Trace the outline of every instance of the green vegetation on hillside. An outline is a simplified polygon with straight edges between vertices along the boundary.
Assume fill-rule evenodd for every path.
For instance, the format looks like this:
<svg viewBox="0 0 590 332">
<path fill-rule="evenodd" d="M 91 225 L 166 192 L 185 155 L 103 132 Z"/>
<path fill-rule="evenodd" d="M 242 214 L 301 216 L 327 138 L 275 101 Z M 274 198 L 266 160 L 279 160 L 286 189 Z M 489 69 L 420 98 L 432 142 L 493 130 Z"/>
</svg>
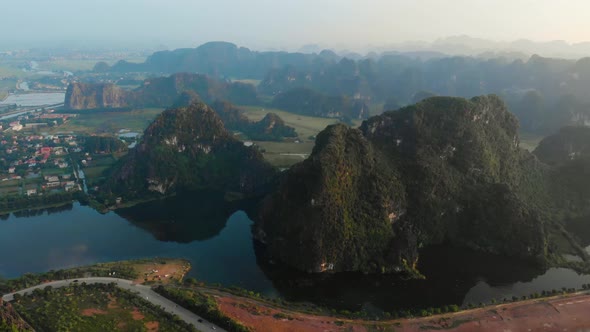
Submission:
<svg viewBox="0 0 590 332">
<path fill-rule="evenodd" d="M 332 96 L 324 95 L 313 90 L 304 88 L 296 88 L 276 95 L 272 103 L 273 107 L 281 109 L 297 114 L 322 117 L 335 118 L 341 119 L 348 122 L 354 119 L 360 119 L 365 118 L 368 114 L 369 108 L 363 101 L 353 99 L 347 96 Z"/>
<path fill-rule="evenodd" d="M 244 111 L 228 102 L 217 101 L 210 106 L 217 112 L 223 122 L 225 127 L 230 130 L 240 132 L 248 138 L 252 140 L 269 141 L 280 141 L 286 138 L 290 138 L 297 137 L 295 129 L 285 124 L 281 117 L 274 113 L 268 113 L 261 119 L 255 122 L 250 120 L 244 115 Z"/>
<path fill-rule="evenodd" d="M 245 332 L 250 331 L 250 329 L 226 316 L 220 311 L 216 302 L 213 296 L 208 294 L 203 293 L 195 289 L 180 288 L 171 286 L 166 287 L 158 286 L 155 291 L 176 303 L 189 310 L 226 329 L 231 332 Z"/>
<path fill-rule="evenodd" d="M 19 315 L 11 304 L 2 304 L 0 307 L 0 331 L 5 332 L 31 332 L 36 331 Z"/>
<path fill-rule="evenodd" d="M 65 108 L 75 110 L 100 109 L 115 108 L 113 109 L 129 108 L 168 107 L 174 103 L 183 92 L 190 91 L 196 93 L 204 101 L 210 103 L 216 100 L 226 100 L 238 104 L 259 104 L 256 88 L 252 85 L 237 82 L 233 83 L 219 80 L 201 74 L 177 73 L 167 77 L 147 78 L 139 88 L 132 90 L 125 90 L 114 84 L 97 84 L 73 83 L 68 86 L 65 98 Z"/>
<path fill-rule="evenodd" d="M 83 145 L 86 152 L 94 154 L 99 153 L 118 153 L 123 152 L 127 150 L 127 146 L 124 142 L 117 138 L 105 136 L 89 136 L 84 138 L 84 142 Z"/>
<path fill-rule="evenodd" d="M 308 140 L 312 137 L 311 141 L 315 140 L 315 136 L 329 125 L 340 122 L 336 119 L 333 119 L 301 115 L 277 109 L 266 109 L 261 107 L 251 106 L 240 106 L 240 108 L 244 110 L 244 115 L 253 121 L 260 121 L 270 112 L 274 113 L 282 118 L 286 125 L 293 127 L 299 136 L 300 139 Z"/>
<path fill-rule="evenodd" d="M 194 327 L 145 300 L 130 292 L 119 288 L 112 284 L 97 284 L 87 285 L 83 284 L 54 289 L 48 287 L 34 290 L 31 295 L 15 296 L 14 307 L 37 331 L 63 331 L 67 330 L 84 331 L 144 331 L 157 327 L 157 331 L 196 331 Z"/>
<path fill-rule="evenodd" d="M 224 192 L 236 192 L 246 195 L 258 195 L 266 190 L 265 186 L 274 178 L 274 169 L 264 161 L 262 156 L 257 150 L 246 146 L 235 138 L 224 128 L 223 123 L 214 111 L 203 103 L 195 103 L 190 106 L 166 110 L 145 130 L 142 141 L 111 170 L 108 182 L 97 194 L 101 196 L 100 203 L 113 204 L 117 196 L 122 196 L 127 200 L 144 199 L 148 197 L 156 197 L 173 194 L 178 190 L 218 190 Z"/>
<path fill-rule="evenodd" d="M 589 157 L 590 155 L 590 128 L 583 126 L 574 127 L 572 126 L 560 128 L 558 133 L 547 137 L 542 140 L 534 151 L 534 154 L 542 161 L 550 165 L 560 165 L 580 158 Z"/>
<path fill-rule="evenodd" d="M 487 252 L 510 255 L 545 262 L 549 254 L 545 224 L 555 212 L 550 195 L 548 169 L 530 154 L 518 147 L 518 122 L 498 97 L 488 96 L 469 99 L 435 97 L 397 111 L 387 112 L 364 122 L 359 130 L 340 125 L 330 126 L 318 135 L 311 157 L 287 171 L 278 190 L 266 198 L 254 234 L 265 243 L 271 256 L 300 269 L 311 271 L 361 271 L 382 272 L 403 270 L 414 273 L 420 247 L 445 242 Z"/>
</svg>

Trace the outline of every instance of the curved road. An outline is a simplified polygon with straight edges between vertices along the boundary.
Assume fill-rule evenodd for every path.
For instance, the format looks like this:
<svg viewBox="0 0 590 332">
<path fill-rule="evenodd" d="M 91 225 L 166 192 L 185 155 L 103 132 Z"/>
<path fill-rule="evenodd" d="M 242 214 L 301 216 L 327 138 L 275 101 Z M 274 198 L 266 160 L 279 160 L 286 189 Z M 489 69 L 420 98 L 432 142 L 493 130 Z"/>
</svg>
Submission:
<svg viewBox="0 0 590 332">
<path fill-rule="evenodd" d="M 42 284 L 2 296 L 2 301 L 12 301 L 15 294 L 23 295 L 31 292 L 35 289 L 42 289 L 48 286 L 55 288 L 63 287 L 75 284 L 74 279 L 79 281 L 75 283 L 98 284 L 105 284 L 114 283 L 120 288 L 136 292 L 140 296 L 153 304 L 158 305 L 165 311 L 176 315 L 186 322 L 195 326 L 198 330 L 205 331 L 213 330 L 220 331 L 226 331 L 221 328 L 207 321 L 188 310 L 179 306 L 173 302 L 155 292 L 149 287 L 144 285 L 136 284 L 129 280 L 115 278 L 99 277 L 93 277 L 89 278 L 83 278 L 55 281 Z"/>
</svg>

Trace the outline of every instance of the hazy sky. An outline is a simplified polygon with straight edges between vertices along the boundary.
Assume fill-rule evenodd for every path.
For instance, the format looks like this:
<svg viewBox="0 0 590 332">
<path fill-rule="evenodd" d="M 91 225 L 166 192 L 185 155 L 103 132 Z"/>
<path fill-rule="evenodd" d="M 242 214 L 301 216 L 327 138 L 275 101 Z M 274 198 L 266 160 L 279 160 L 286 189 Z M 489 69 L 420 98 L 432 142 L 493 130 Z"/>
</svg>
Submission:
<svg viewBox="0 0 590 332">
<path fill-rule="evenodd" d="M 254 48 L 269 47 L 296 48 L 304 44 L 315 43 L 332 46 L 345 45 L 380 45 L 410 40 L 422 40 L 431 41 L 437 38 L 455 35 L 467 35 L 498 40 L 512 40 L 522 38 L 543 41 L 558 39 L 575 42 L 590 40 L 590 1 L 586 0 L 332 0 L 74 0 L 2 0 L 2 12 L 0 23 L 4 44 L 19 41 L 24 44 L 80 41 L 90 45 L 95 42 L 154 46 L 161 44 L 171 47 L 193 47 L 206 41 L 223 40 Z"/>
</svg>

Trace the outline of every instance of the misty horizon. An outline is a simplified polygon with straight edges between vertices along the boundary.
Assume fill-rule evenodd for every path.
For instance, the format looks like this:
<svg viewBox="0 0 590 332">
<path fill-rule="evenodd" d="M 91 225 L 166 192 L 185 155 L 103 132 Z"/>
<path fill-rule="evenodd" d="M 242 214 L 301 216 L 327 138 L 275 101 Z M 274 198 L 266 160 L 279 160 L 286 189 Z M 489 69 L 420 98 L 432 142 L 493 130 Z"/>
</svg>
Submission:
<svg viewBox="0 0 590 332">
<path fill-rule="evenodd" d="M 388 1 L 374 0 L 363 2 L 325 0 L 313 2 L 302 1 L 286 4 L 264 0 L 245 3 L 232 0 L 226 0 L 209 3 L 174 0 L 165 2 L 154 0 L 133 0 L 122 3 L 112 0 L 89 4 L 70 0 L 55 0 L 50 3 L 35 0 L 26 2 L 13 2 L 6 6 L 6 12 L 18 15 L 6 15 L 0 23 L 0 27 L 12 32 L 3 38 L 2 48 L 97 48 L 160 49 L 192 48 L 210 41 L 225 41 L 255 50 L 272 50 L 299 51 L 306 48 L 329 49 L 362 53 L 379 50 L 435 50 L 440 44 L 454 42 L 464 36 L 470 36 L 470 46 L 474 51 L 491 50 L 535 52 L 514 46 L 531 42 L 551 48 L 585 48 L 571 56 L 586 52 L 589 44 L 579 44 L 588 40 L 584 32 L 590 30 L 590 24 L 582 14 L 588 12 L 590 5 L 582 1 L 570 1 L 564 4 L 551 1 L 475 1 L 457 0 L 450 4 L 434 0 L 414 1 Z"/>
</svg>

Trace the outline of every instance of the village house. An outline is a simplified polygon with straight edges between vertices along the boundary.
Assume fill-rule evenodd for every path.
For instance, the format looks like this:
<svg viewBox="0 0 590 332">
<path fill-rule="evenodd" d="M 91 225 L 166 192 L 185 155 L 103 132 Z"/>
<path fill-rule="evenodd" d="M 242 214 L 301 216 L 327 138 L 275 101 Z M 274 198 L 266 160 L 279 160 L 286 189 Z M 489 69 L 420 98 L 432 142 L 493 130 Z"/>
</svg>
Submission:
<svg viewBox="0 0 590 332">
<path fill-rule="evenodd" d="M 53 149 L 54 154 L 58 156 L 64 155 L 65 153 L 64 149 L 62 148 L 64 147 L 57 147 Z"/>
<path fill-rule="evenodd" d="M 29 196 L 36 195 L 37 193 L 37 189 L 29 189 L 26 191 L 26 195 Z"/>
<path fill-rule="evenodd" d="M 61 184 L 58 180 L 57 182 L 48 182 L 47 185 L 48 188 L 53 188 L 61 186 Z"/>
<path fill-rule="evenodd" d="M 19 131 L 23 129 L 23 125 L 19 124 L 18 124 L 14 126 L 11 126 L 11 129 L 14 131 Z"/>
<path fill-rule="evenodd" d="M 51 154 L 51 147 L 43 147 L 39 150 L 38 154 L 43 155 L 45 155 L 50 156 Z"/>
<path fill-rule="evenodd" d="M 76 182 L 75 184 L 75 181 L 65 181 L 67 182 L 63 182 L 64 186 L 75 186 Z"/>
<path fill-rule="evenodd" d="M 44 179 L 49 182 L 59 182 L 59 180 L 58 176 L 45 176 Z"/>
</svg>

